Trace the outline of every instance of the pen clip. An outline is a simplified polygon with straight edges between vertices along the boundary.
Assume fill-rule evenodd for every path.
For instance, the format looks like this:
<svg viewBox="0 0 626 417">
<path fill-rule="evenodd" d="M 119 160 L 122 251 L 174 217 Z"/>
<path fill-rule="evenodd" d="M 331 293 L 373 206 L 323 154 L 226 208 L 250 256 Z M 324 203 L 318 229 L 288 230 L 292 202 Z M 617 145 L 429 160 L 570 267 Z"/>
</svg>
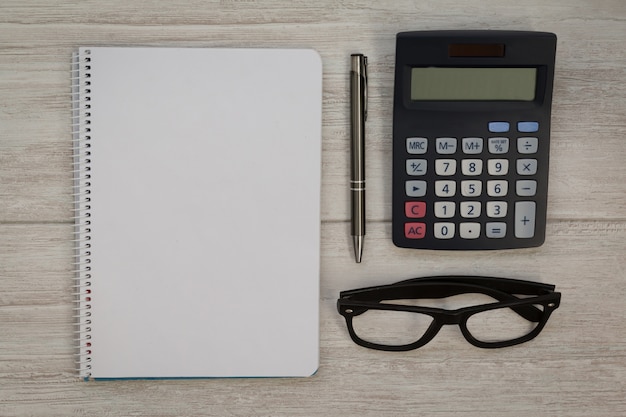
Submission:
<svg viewBox="0 0 626 417">
<path fill-rule="evenodd" d="M 368 108 L 368 86 L 367 63 L 367 57 L 363 55 L 362 66 L 363 81 L 364 89 L 364 94 L 363 92 L 364 101 L 363 105 L 364 111 L 364 120 L 367 120 Z"/>
</svg>

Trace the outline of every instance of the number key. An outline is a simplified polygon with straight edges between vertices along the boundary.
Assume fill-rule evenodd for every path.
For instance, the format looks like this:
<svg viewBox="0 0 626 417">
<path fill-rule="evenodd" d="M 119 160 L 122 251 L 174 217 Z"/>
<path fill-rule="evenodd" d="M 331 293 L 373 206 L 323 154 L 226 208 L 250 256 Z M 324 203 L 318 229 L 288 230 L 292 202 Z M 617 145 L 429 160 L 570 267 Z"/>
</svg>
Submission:
<svg viewBox="0 0 626 417">
<path fill-rule="evenodd" d="M 439 197 L 453 197 L 456 193 L 456 181 L 445 181 L 435 181 L 435 195 Z"/>
<path fill-rule="evenodd" d="M 467 218 L 476 218 L 480 216 L 481 212 L 481 202 L 460 202 L 460 213 L 462 217 Z"/>
<path fill-rule="evenodd" d="M 494 176 L 501 175 L 505 175 L 508 173 L 509 163 L 508 159 L 490 159 L 487 164 L 488 166 L 488 173 Z"/>
<path fill-rule="evenodd" d="M 467 176 L 476 176 L 481 174 L 482 172 L 483 161 L 480 159 L 465 159 L 461 161 L 461 169 L 463 174 Z"/>
<path fill-rule="evenodd" d="M 435 161 L 435 171 L 437 175 L 442 176 L 450 176 L 456 174 L 456 160 L 452 159 L 439 159 Z"/>
<path fill-rule="evenodd" d="M 455 203 L 446 201 L 447 202 L 435 202 L 434 207 L 435 216 L 439 218 L 450 218 L 454 217 L 455 213 Z"/>
<path fill-rule="evenodd" d="M 497 197 L 506 196 L 508 192 L 508 182 L 504 180 L 492 180 L 487 182 L 487 194 L 492 197 Z"/>
<path fill-rule="evenodd" d="M 440 239 L 450 239 L 454 237 L 455 233 L 455 223 L 434 223 L 434 234 L 435 238 Z"/>
<path fill-rule="evenodd" d="M 487 216 L 493 218 L 501 218 L 507 216 L 507 202 L 501 201 L 488 201 L 486 207 Z"/>
<path fill-rule="evenodd" d="M 478 180 L 466 180 L 461 182 L 461 194 L 466 197 L 476 197 L 482 195 L 482 182 Z"/>
</svg>

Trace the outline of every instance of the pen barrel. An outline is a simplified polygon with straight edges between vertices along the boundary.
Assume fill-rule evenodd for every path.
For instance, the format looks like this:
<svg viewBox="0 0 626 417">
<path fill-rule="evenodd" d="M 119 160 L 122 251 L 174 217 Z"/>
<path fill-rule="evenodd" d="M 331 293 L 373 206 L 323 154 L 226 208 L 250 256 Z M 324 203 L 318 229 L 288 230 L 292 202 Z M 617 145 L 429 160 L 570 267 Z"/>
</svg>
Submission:
<svg viewBox="0 0 626 417">
<path fill-rule="evenodd" d="M 363 236 L 366 234 L 365 227 L 365 186 L 364 182 L 361 184 L 351 182 L 351 236 Z"/>
<path fill-rule="evenodd" d="M 351 191 L 351 231 L 353 236 L 361 236 L 365 235 L 365 135 L 366 101 L 365 57 L 362 55 L 352 55 L 351 60 L 350 95 L 351 111 L 350 115 L 351 119 L 351 181 L 350 185 Z"/>
</svg>

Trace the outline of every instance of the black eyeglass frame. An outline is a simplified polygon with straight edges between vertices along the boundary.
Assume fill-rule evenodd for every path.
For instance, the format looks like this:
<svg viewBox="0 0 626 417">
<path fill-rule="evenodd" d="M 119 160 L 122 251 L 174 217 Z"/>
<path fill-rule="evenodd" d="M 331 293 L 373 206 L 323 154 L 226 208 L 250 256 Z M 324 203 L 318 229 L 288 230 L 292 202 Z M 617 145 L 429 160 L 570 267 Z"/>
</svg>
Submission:
<svg viewBox="0 0 626 417">
<path fill-rule="evenodd" d="M 449 324 L 458 324 L 465 339 L 471 344 L 480 348 L 498 348 L 512 346 L 526 342 L 534 338 L 541 332 L 553 311 L 560 306 L 561 293 L 554 291 L 555 285 L 505 278 L 474 276 L 440 276 L 434 277 L 415 278 L 388 285 L 369 287 L 341 292 L 337 304 L 338 312 L 345 318 L 349 333 L 353 341 L 363 347 L 386 351 L 409 351 L 423 346 L 432 340 L 443 326 Z M 371 342 L 361 339 L 354 330 L 352 318 L 370 310 L 404 311 L 424 314 L 432 317 L 433 321 L 424 334 L 415 342 L 402 345 L 385 345 Z M 467 322 L 472 315 L 487 311 L 502 308 L 510 308 L 529 321 L 537 323 L 534 329 L 525 335 L 511 340 L 488 342 L 476 339 L 467 328 Z M 398 299 L 436 299 L 469 293 L 480 293 L 496 298 L 497 302 L 451 310 L 436 308 L 393 304 L 380 302 Z M 536 305 L 542 305 L 544 310 L 538 309 Z M 523 295 L 529 297 L 520 298 L 515 295 Z"/>
</svg>

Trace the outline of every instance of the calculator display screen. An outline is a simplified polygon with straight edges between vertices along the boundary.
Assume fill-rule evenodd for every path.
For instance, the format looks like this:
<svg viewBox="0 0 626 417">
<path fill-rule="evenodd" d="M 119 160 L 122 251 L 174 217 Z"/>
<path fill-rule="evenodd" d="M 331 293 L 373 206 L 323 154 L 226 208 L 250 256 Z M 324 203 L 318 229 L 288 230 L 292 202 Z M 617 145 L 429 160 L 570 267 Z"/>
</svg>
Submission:
<svg viewBox="0 0 626 417">
<path fill-rule="evenodd" d="M 415 101 L 531 101 L 535 99 L 537 75 L 537 68 L 491 67 L 476 68 L 472 67 L 413 67 L 411 71 L 410 98 Z"/>
</svg>

